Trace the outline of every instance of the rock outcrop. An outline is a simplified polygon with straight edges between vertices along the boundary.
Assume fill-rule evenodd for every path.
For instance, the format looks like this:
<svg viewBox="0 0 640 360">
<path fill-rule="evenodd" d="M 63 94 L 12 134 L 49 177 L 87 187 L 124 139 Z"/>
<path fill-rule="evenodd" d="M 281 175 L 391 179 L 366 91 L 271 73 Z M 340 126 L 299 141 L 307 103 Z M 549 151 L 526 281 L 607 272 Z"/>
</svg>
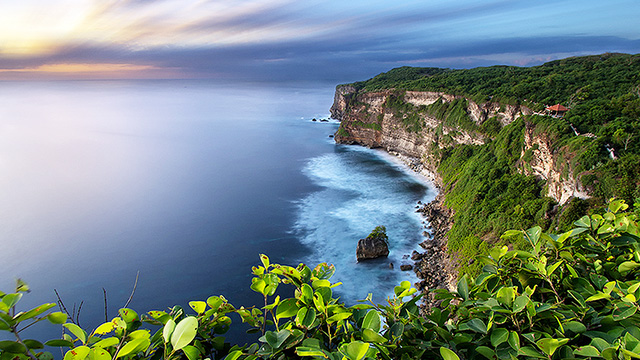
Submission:
<svg viewBox="0 0 640 360">
<path fill-rule="evenodd" d="M 584 199 L 588 197 L 586 190 L 582 185 L 575 177 L 571 168 L 569 159 L 565 158 L 570 156 L 567 149 L 554 150 L 552 143 L 548 136 L 544 134 L 536 134 L 535 127 L 531 124 L 526 124 L 524 134 L 524 144 L 521 156 L 522 167 L 522 172 L 526 175 L 533 175 L 546 180 L 547 195 L 555 200 L 560 204 L 567 202 L 571 197 L 575 197 Z M 558 153 L 563 153 L 566 157 L 559 161 Z"/>
<path fill-rule="evenodd" d="M 356 254 L 357 261 L 359 261 L 381 257 L 385 257 L 389 255 L 389 250 L 386 241 L 377 237 L 372 238 L 368 237 L 359 240 L 357 245 Z"/>
<path fill-rule="evenodd" d="M 381 257 L 386 257 L 389 255 L 388 238 L 386 234 L 386 230 L 384 226 L 377 226 L 372 232 L 372 233 L 365 238 L 358 241 L 356 251 L 356 255 L 357 261 L 359 261 Z"/>
</svg>

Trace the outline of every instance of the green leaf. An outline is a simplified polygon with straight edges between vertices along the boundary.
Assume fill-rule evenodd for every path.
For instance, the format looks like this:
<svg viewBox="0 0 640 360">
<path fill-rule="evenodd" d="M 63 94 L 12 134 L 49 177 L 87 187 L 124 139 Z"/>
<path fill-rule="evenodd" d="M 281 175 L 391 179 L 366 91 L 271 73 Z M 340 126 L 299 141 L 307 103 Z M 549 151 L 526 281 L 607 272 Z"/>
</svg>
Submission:
<svg viewBox="0 0 640 360">
<path fill-rule="evenodd" d="M 0 341 L 0 349 L 9 353 L 25 353 L 27 349 L 26 348 L 26 347 L 19 343 L 15 341 L 3 340 L 5 341 Z"/>
<path fill-rule="evenodd" d="M 389 332 L 393 339 L 394 338 L 398 338 L 402 336 L 405 328 L 403 323 L 399 322 L 396 322 L 390 327 Z"/>
<path fill-rule="evenodd" d="M 622 353 L 630 357 L 638 359 L 640 358 L 640 354 L 624 349 L 620 349 Z"/>
<path fill-rule="evenodd" d="M 64 324 L 67 320 L 67 314 L 60 312 L 54 312 L 47 315 L 47 320 L 53 324 Z"/>
<path fill-rule="evenodd" d="M 202 358 L 201 353 L 196 347 L 190 345 L 183 348 L 182 349 L 182 350 L 185 354 L 187 356 L 188 360 L 197 360 Z"/>
<path fill-rule="evenodd" d="M 568 331 L 572 332 L 573 334 L 577 334 L 585 332 L 587 330 L 585 325 L 583 323 L 576 321 L 571 321 L 562 325 L 565 331 L 565 333 Z"/>
<path fill-rule="evenodd" d="M 319 349 L 302 346 L 298 346 L 300 347 L 296 347 L 296 353 L 298 356 L 305 357 L 305 356 L 310 357 L 319 357 L 328 358 L 328 357 L 324 352 L 324 351 Z"/>
<path fill-rule="evenodd" d="M 237 360 L 241 355 L 242 357 L 242 351 L 240 350 L 236 350 L 231 352 L 225 357 L 225 359 L 223 360 Z"/>
<path fill-rule="evenodd" d="M 72 323 L 67 323 L 62 325 L 66 328 L 74 335 L 84 344 L 86 344 L 87 336 L 86 332 L 81 328 L 77 325 Z"/>
<path fill-rule="evenodd" d="M 368 312 L 367 313 L 363 321 L 362 326 L 365 329 L 369 329 L 377 333 L 378 332 L 380 331 L 381 324 L 380 317 L 377 311 L 372 309 Z"/>
<path fill-rule="evenodd" d="M 365 328 L 362 333 L 363 335 L 363 340 L 374 343 L 384 343 L 388 341 L 388 340 L 377 333 L 367 328 Z"/>
<path fill-rule="evenodd" d="M 120 341 L 118 338 L 114 337 L 110 337 L 99 341 L 93 345 L 94 347 L 107 348 L 109 347 L 118 345 Z"/>
<path fill-rule="evenodd" d="M 508 342 L 512 349 L 519 351 L 520 347 L 520 341 L 518 333 L 515 331 L 511 331 L 509 337 Z"/>
<path fill-rule="evenodd" d="M 132 323 L 135 321 L 139 320 L 138 314 L 133 310 L 128 308 L 123 308 L 119 309 L 119 314 L 122 319 L 123 320 L 128 324 Z"/>
<path fill-rule="evenodd" d="M 561 346 L 567 343 L 570 340 L 567 338 L 560 339 L 548 338 L 543 339 L 539 340 L 535 343 L 546 355 L 552 356 L 555 351 Z"/>
<path fill-rule="evenodd" d="M 467 275 L 464 275 L 458 282 L 457 287 L 457 291 L 458 295 L 462 297 L 465 301 L 468 300 L 469 296 L 469 290 L 467 278 Z"/>
<path fill-rule="evenodd" d="M 189 301 L 189 306 L 199 315 L 203 314 L 205 312 L 207 304 L 203 301 L 191 301 L 190 303 Z"/>
<path fill-rule="evenodd" d="M 561 260 L 552 265 L 549 265 L 546 270 L 547 276 L 551 276 L 560 265 L 562 265 L 563 261 Z"/>
<path fill-rule="evenodd" d="M 22 293 L 9 293 L 11 294 L 6 294 L 2 299 L 2 301 L 9 309 L 16 305 L 19 300 L 21 299 L 22 295 Z"/>
<path fill-rule="evenodd" d="M 38 359 L 39 360 L 55 360 L 52 353 L 47 351 L 43 352 L 41 352 L 37 354 L 36 355 Z"/>
<path fill-rule="evenodd" d="M 67 351 L 67 352 L 64 357 L 64 360 L 82 360 L 86 358 L 89 354 L 90 350 L 90 348 L 86 346 L 80 346 Z"/>
<path fill-rule="evenodd" d="M 327 318 L 326 322 L 329 324 L 340 321 L 344 320 L 350 317 L 353 314 L 350 312 L 341 312 L 343 313 L 338 313 L 331 316 L 332 317 Z"/>
<path fill-rule="evenodd" d="M 613 314 L 613 320 L 618 321 L 625 319 L 635 314 L 637 310 L 636 304 L 631 304 L 623 302 L 615 303 Z"/>
<path fill-rule="evenodd" d="M 492 332 L 490 339 L 492 346 L 495 347 L 507 341 L 509 336 L 509 332 L 507 329 L 501 328 L 495 328 Z"/>
<path fill-rule="evenodd" d="M 117 354 L 116 358 L 123 357 L 132 354 L 137 354 L 137 353 L 147 349 L 150 344 L 150 340 L 143 338 L 138 338 L 130 341 L 123 346 Z"/>
<path fill-rule="evenodd" d="M 29 292 L 30 290 L 30 289 L 27 283 L 22 280 L 23 279 L 18 278 L 17 280 L 16 278 L 16 292 Z"/>
<path fill-rule="evenodd" d="M 111 360 L 112 358 L 111 354 L 102 348 L 93 346 L 90 351 L 88 355 L 88 359 L 91 360 Z"/>
<path fill-rule="evenodd" d="M 314 296 L 313 290 L 310 285 L 306 284 L 303 284 L 301 288 L 300 295 L 300 300 L 302 300 L 305 304 L 309 305 L 313 304 L 313 300 Z"/>
<path fill-rule="evenodd" d="M 317 279 L 319 280 L 314 280 L 311 285 L 315 289 L 322 287 L 331 287 L 331 282 L 325 279 Z"/>
<path fill-rule="evenodd" d="M 577 227 L 589 228 L 591 227 L 591 223 L 590 218 L 588 215 L 586 215 L 574 222 L 574 225 L 579 226 Z"/>
<path fill-rule="evenodd" d="M 594 295 L 591 296 L 585 300 L 586 302 L 595 301 L 603 299 L 608 299 L 612 297 L 610 295 L 599 291 Z"/>
<path fill-rule="evenodd" d="M 97 327 L 94 331 L 95 334 L 102 335 L 106 334 L 114 330 L 115 328 L 115 324 L 112 322 L 106 322 Z"/>
<path fill-rule="evenodd" d="M 318 293 L 314 293 L 313 298 L 313 303 L 320 313 L 324 313 L 325 311 L 325 303 L 323 297 Z"/>
<path fill-rule="evenodd" d="M 52 308 L 56 306 L 56 304 L 54 303 L 46 303 L 44 304 L 39 306 L 33 309 L 23 313 L 16 317 L 16 322 L 19 322 L 30 319 L 43 313 Z"/>
<path fill-rule="evenodd" d="M 290 330 L 287 329 L 283 329 L 277 332 L 271 331 L 266 332 L 264 337 L 267 343 L 274 349 L 279 349 L 285 341 L 291 334 Z"/>
<path fill-rule="evenodd" d="M 359 341 L 353 341 L 346 345 L 346 356 L 351 360 L 359 360 L 364 358 L 369 348 L 369 344 Z"/>
<path fill-rule="evenodd" d="M 198 326 L 198 319 L 192 316 L 189 316 L 180 321 L 176 326 L 171 336 L 171 343 L 174 350 L 178 350 L 190 344 L 195 337 L 197 332 Z"/>
<path fill-rule="evenodd" d="M 574 355 L 588 357 L 599 357 L 600 355 L 600 351 L 594 347 L 590 345 L 586 345 L 588 346 L 583 346 L 579 347 L 574 350 Z"/>
<path fill-rule="evenodd" d="M 612 360 L 617 359 L 616 354 L 617 356 L 618 349 L 617 345 L 616 347 L 609 347 L 601 351 L 601 355 L 599 356 L 603 357 L 608 360 Z"/>
<path fill-rule="evenodd" d="M 318 278 L 319 279 L 327 279 L 327 280 L 331 278 L 335 272 L 335 266 L 333 265 L 329 265 L 326 263 L 321 263 L 316 266 L 312 271 L 312 275 Z"/>
<path fill-rule="evenodd" d="M 73 343 L 71 341 L 60 339 L 53 339 L 48 341 L 47 342 L 46 340 L 45 345 L 53 347 L 73 347 Z"/>
<path fill-rule="evenodd" d="M 518 313 L 526 308 L 527 304 L 528 304 L 529 300 L 528 296 L 524 295 L 519 295 L 515 300 L 513 306 L 513 311 L 514 313 Z"/>
<path fill-rule="evenodd" d="M 456 353 L 449 349 L 445 347 L 440 347 L 440 353 L 444 360 L 460 360 L 460 359 Z"/>
<path fill-rule="evenodd" d="M 495 351 L 485 346 L 480 346 L 476 348 L 475 349 L 475 350 L 486 358 L 489 359 L 494 359 L 496 356 Z"/>
<path fill-rule="evenodd" d="M 394 287 L 394 292 L 396 296 L 403 292 L 411 287 L 411 283 L 410 282 L 405 280 L 406 281 L 402 281 L 400 285 Z"/>
<path fill-rule="evenodd" d="M 291 317 L 296 315 L 299 310 L 297 304 L 297 299 L 293 298 L 288 298 L 283 301 L 277 306 L 276 313 L 276 318 L 278 319 Z"/>
<path fill-rule="evenodd" d="M 466 323 L 469 328 L 475 332 L 486 334 L 487 332 L 487 327 L 485 323 L 481 320 L 477 318 L 472 319 Z"/>
<path fill-rule="evenodd" d="M 44 345 L 40 342 L 36 340 L 31 339 L 27 339 L 23 341 L 24 345 L 25 345 L 30 349 L 40 349 L 44 348 Z"/>
<path fill-rule="evenodd" d="M 265 289 L 267 285 L 266 283 L 263 279 L 257 278 L 253 278 L 252 281 L 250 288 L 256 292 L 265 295 Z"/>
<path fill-rule="evenodd" d="M 162 331 L 164 342 L 166 343 L 170 342 L 171 338 L 171 336 L 176 326 L 176 324 L 174 320 L 173 319 L 169 319 L 163 328 L 163 333 Z"/>
<path fill-rule="evenodd" d="M 528 357 L 532 358 L 547 359 L 547 357 L 541 354 L 533 348 L 528 346 L 525 346 L 520 348 L 519 353 L 522 354 L 526 355 Z"/>
<path fill-rule="evenodd" d="M 224 302 L 224 301 L 221 297 L 217 296 L 211 296 L 206 301 L 210 308 L 214 310 L 215 311 L 217 311 Z"/>
<path fill-rule="evenodd" d="M 269 267 L 270 263 L 268 256 L 264 254 L 260 254 L 259 256 L 262 263 L 265 269 L 267 269 Z"/>
<path fill-rule="evenodd" d="M 516 293 L 513 287 L 501 287 L 496 294 L 496 297 L 499 302 L 509 308 L 511 308 L 515 298 Z"/>
<path fill-rule="evenodd" d="M 316 314 L 315 309 L 311 308 L 307 308 L 303 307 L 304 308 L 300 308 L 296 316 L 296 320 L 295 320 L 297 325 L 305 328 L 308 329 L 312 326 L 315 321 L 316 318 Z"/>
<path fill-rule="evenodd" d="M 624 274 L 625 273 L 640 267 L 640 263 L 638 263 L 634 261 L 625 261 L 618 266 L 618 270 L 619 272 Z"/>
</svg>

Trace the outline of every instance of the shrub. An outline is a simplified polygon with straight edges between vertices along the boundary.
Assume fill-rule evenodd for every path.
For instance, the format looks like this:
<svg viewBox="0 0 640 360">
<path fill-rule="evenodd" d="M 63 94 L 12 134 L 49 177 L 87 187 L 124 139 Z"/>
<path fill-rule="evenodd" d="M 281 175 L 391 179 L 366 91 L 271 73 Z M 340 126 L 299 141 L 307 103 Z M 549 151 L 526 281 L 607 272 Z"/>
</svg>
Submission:
<svg viewBox="0 0 640 360">
<path fill-rule="evenodd" d="M 170 312 L 154 311 L 141 315 L 130 309 L 120 309 L 119 316 L 88 333 L 73 323 L 63 324 L 68 333 L 60 340 L 48 341 L 48 345 L 69 348 L 64 360 L 105 359 L 175 359 L 179 358 L 274 359 L 312 358 L 337 360 L 442 358 L 447 360 L 468 359 L 579 359 L 594 358 L 617 359 L 640 358 L 640 317 L 637 300 L 640 296 L 640 234 L 635 213 L 625 212 L 628 207 L 623 200 L 612 201 L 603 215 L 584 216 L 574 223 L 574 229 L 558 235 L 544 233 L 540 227 L 505 232 L 503 238 L 509 241 L 529 243 L 529 249 L 511 250 L 506 246 L 495 248 L 486 256 L 476 257 L 485 265 L 478 277 L 462 276 L 454 291 L 444 289 L 434 290 L 440 303 L 422 317 L 417 304 L 422 295 L 411 297 L 416 292 L 406 280 L 394 289 L 395 295 L 384 304 L 373 304 L 371 295 L 357 305 L 348 306 L 335 298 L 332 289 L 340 284 L 329 281 L 335 270 L 333 266 L 321 264 L 312 269 L 302 263 L 297 268 L 270 263 L 267 256 L 261 255 L 262 264 L 253 268 L 252 289 L 265 297 L 264 307 L 235 308 L 221 296 L 190 302 L 191 316 L 177 305 Z M 16 334 L 14 324 L 28 318 L 62 320 L 59 313 L 41 315 L 51 304 L 22 313 L 14 313 L 19 291 L 13 294 L 0 293 L 0 329 Z M 224 334 L 231 324 L 230 314 L 236 314 L 261 335 L 256 343 L 242 346 L 225 344 Z M 0 359 L 49 359 L 51 354 L 32 352 L 42 344 L 33 341 L 26 345 L 16 335 L 17 341 L 0 341 Z M 281 284 L 293 287 L 294 297 L 283 299 L 274 295 Z M 155 333 L 140 328 L 144 322 L 156 327 Z"/>
</svg>

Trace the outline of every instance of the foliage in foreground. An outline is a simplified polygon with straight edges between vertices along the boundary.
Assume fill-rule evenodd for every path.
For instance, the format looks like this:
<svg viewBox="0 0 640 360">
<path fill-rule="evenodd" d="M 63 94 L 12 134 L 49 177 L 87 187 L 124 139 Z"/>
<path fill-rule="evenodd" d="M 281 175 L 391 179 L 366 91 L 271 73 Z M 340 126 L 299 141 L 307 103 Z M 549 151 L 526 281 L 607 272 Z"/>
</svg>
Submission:
<svg viewBox="0 0 640 360">
<path fill-rule="evenodd" d="M 605 215 L 584 216 L 575 223 L 575 228 L 561 235 L 547 234 L 537 227 L 524 231 L 509 230 L 502 236 L 531 244 L 527 251 L 498 248 L 479 258 L 485 265 L 478 277 L 462 276 L 455 291 L 435 290 L 440 303 L 425 316 L 421 316 L 417 303 L 422 295 L 411 297 L 416 291 L 405 281 L 394 289 L 395 295 L 384 304 L 373 304 L 370 297 L 357 305 L 349 307 L 335 298 L 332 289 L 340 284 L 329 281 L 335 268 L 324 263 L 312 269 L 302 264 L 295 268 L 270 263 L 266 256 L 261 255 L 262 266 L 253 267 L 252 289 L 265 297 L 264 307 L 235 308 L 221 296 L 190 302 L 191 312 L 175 306 L 168 311 L 151 311 L 141 316 L 131 309 L 120 309 L 119 316 L 89 332 L 72 323 L 63 324 L 68 333 L 63 339 L 47 341 L 47 345 L 68 348 L 64 360 L 216 358 L 237 359 L 281 359 L 304 358 L 337 360 L 442 358 L 446 360 L 467 359 L 583 359 L 590 358 L 621 359 L 640 358 L 640 315 L 637 308 L 640 295 L 640 237 L 636 215 L 626 211 L 628 207 L 622 200 L 612 201 Z M 18 288 L 15 294 L 0 293 L 0 329 L 15 334 L 16 341 L 0 341 L 0 359 L 49 359 L 51 353 L 39 352 L 43 344 L 33 340 L 21 340 L 17 325 L 29 319 L 36 322 L 46 318 L 56 323 L 64 320 L 59 313 L 45 314 L 51 304 L 25 312 L 16 313 L 15 306 L 24 288 Z M 232 314 L 236 314 L 261 335 L 255 344 L 231 347 L 222 336 L 229 328 Z M 295 290 L 293 298 L 282 299 L 274 294 L 280 285 L 292 286 Z"/>
</svg>

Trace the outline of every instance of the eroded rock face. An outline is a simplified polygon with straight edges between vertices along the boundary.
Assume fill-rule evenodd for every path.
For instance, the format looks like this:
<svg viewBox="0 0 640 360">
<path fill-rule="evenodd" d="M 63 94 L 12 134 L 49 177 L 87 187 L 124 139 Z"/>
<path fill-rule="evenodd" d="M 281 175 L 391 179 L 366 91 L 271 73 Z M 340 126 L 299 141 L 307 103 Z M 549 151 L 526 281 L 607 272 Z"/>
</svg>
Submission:
<svg viewBox="0 0 640 360">
<path fill-rule="evenodd" d="M 529 157 L 522 165 L 522 170 L 525 175 L 534 175 L 547 181 L 547 195 L 555 200 L 561 205 L 568 201 L 571 197 L 575 197 L 584 199 L 588 197 L 586 189 L 582 185 L 574 176 L 568 158 L 558 162 L 558 156 L 554 152 L 550 139 L 544 134 L 535 134 L 535 127 L 531 124 L 526 124 L 524 135 L 524 145 L 520 159 L 524 159 L 527 151 L 531 153 Z M 561 153 L 564 149 L 559 150 Z"/>
<path fill-rule="evenodd" d="M 439 101 L 444 102 L 452 102 L 461 97 L 438 92 L 406 91 L 385 90 L 372 92 L 359 92 L 352 86 L 346 85 L 337 87 L 333 105 L 331 109 L 332 117 L 341 121 L 341 128 L 335 136 L 336 143 L 363 145 L 372 148 L 382 148 L 390 153 L 419 159 L 427 172 L 434 174 L 435 185 L 442 185 L 436 170 L 438 163 L 434 156 L 434 146 L 440 149 L 458 144 L 481 145 L 487 140 L 483 134 L 445 125 L 444 121 L 419 110 L 421 106 L 427 106 Z M 526 164 L 522 163 L 522 172 L 527 175 L 534 175 L 547 181 L 547 195 L 562 205 L 572 197 L 587 198 L 587 191 L 574 176 L 567 162 L 558 162 L 549 139 L 534 133 L 534 129 L 528 126 L 525 132 L 522 156 L 529 149 L 532 155 Z M 510 124 L 520 116 L 533 114 L 526 106 L 501 104 L 492 102 L 479 104 L 466 98 L 468 118 L 480 127 L 487 119 L 494 118 L 503 126 Z M 404 103 L 414 106 L 421 125 L 420 130 L 411 129 L 405 122 L 410 115 L 397 113 L 387 107 L 388 99 L 393 96 L 402 96 Z"/>
<path fill-rule="evenodd" d="M 373 148 L 382 148 L 390 152 L 420 159 L 429 167 L 429 157 L 433 152 L 433 146 L 440 148 L 461 144 L 481 145 L 486 141 L 485 136 L 475 131 L 469 131 L 445 125 L 443 120 L 430 115 L 419 109 L 437 102 L 452 102 L 460 97 L 439 92 L 386 90 L 371 92 L 359 92 L 352 86 L 347 85 L 337 87 L 331 111 L 332 117 L 341 121 L 341 127 L 335 136 L 336 142 L 346 144 L 357 144 Z M 521 106 L 502 105 L 490 102 L 479 105 L 467 98 L 467 111 L 471 120 L 479 125 L 491 117 L 495 117 L 503 124 L 508 124 L 523 114 L 532 113 L 528 108 Z M 388 99 L 399 96 L 403 97 L 404 103 L 414 107 L 414 113 L 400 114 L 388 107 Z M 419 129 L 412 128 L 406 124 L 413 115 L 420 124 Z M 428 170 L 435 173 L 435 163 Z"/>
<path fill-rule="evenodd" d="M 371 236 L 359 240 L 357 246 L 356 253 L 357 261 L 359 261 L 381 257 L 387 257 L 389 253 L 389 250 L 387 242 L 383 237 L 375 236 Z"/>
</svg>

